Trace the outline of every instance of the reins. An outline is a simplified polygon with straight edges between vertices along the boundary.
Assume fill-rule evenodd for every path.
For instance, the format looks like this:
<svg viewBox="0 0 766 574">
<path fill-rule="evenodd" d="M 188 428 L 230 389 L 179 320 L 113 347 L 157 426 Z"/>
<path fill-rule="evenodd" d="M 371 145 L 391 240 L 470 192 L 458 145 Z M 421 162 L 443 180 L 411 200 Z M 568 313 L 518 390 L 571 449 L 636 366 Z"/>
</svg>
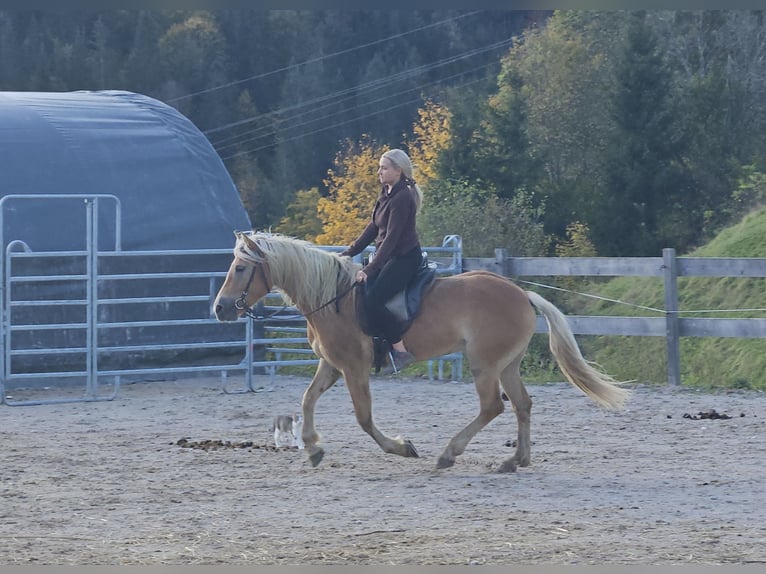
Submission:
<svg viewBox="0 0 766 574">
<path fill-rule="evenodd" d="M 328 301 L 308 313 L 304 314 L 304 318 L 314 314 L 330 305 L 330 304 L 335 303 L 336 305 L 336 313 L 339 313 L 339 301 L 346 295 L 356 287 L 362 283 L 359 282 L 353 282 L 352 285 Z"/>
</svg>

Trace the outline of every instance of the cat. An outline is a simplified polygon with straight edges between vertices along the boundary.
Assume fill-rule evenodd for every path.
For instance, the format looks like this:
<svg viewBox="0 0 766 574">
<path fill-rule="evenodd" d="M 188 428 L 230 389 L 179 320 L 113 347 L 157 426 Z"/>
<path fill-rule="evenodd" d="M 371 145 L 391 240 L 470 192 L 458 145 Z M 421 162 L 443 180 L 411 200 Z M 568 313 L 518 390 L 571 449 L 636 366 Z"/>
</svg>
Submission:
<svg viewBox="0 0 766 574">
<path fill-rule="evenodd" d="M 274 434 L 274 442 L 277 447 L 288 446 L 296 447 L 301 450 L 305 447 L 301 437 L 303 418 L 301 414 L 294 414 L 292 415 L 279 415 L 274 417 L 272 424 L 271 430 Z"/>
</svg>

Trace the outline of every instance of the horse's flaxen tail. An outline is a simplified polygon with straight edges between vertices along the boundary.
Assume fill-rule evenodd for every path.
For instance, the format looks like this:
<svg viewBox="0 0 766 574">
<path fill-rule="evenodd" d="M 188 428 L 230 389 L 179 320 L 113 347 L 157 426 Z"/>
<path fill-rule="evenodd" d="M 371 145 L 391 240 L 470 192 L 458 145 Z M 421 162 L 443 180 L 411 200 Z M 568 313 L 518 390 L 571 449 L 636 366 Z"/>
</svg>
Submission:
<svg viewBox="0 0 766 574">
<path fill-rule="evenodd" d="M 630 395 L 630 391 L 619 387 L 617 382 L 610 376 L 594 367 L 593 364 L 584 359 L 565 316 L 558 308 L 537 293 L 527 291 L 528 298 L 533 305 L 545 318 L 548 324 L 550 340 L 550 349 L 559 367 L 569 382 L 576 386 L 600 405 L 612 410 L 618 410 L 622 408 Z"/>
</svg>

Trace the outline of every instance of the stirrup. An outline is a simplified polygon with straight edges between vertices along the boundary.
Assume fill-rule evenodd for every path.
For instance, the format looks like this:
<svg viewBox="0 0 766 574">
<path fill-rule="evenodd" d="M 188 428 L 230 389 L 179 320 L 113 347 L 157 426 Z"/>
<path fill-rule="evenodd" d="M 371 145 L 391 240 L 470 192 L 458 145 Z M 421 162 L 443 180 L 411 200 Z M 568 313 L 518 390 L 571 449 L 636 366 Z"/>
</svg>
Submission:
<svg viewBox="0 0 766 574">
<path fill-rule="evenodd" d="M 400 372 L 398 368 L 394 359 L 393 353 L 393 349 L 386 354 L 389 356 L 390 368 L 385 368 L 383 369 L 384 373 L 389 370 L 392 372 L 389 374 L 397 374 Z"/>
<path fill-rule="evenodd" d="M 392 349 L 387 353 L 389 358 L 390 363 L 388 367 L 384 368 L 381 374 L 387 375 L 400 373 L 402 369 L 415 362 L 416 362 L 414 355 L 408 351 L 402 352 Z M 396 355 L 400 355 L 402 359 L 401 365 L 398 364 L 394 357 Z"/>
</svg>

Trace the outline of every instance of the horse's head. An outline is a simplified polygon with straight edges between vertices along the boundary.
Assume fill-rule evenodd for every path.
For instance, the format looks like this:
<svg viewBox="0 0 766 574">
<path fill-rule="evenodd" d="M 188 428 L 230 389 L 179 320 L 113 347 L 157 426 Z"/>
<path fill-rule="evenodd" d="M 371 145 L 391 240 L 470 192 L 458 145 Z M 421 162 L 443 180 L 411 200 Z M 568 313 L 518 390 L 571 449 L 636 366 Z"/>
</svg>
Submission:
<svg viewBox="0 0 766 574">
<path fill-rule="evenodd" d="M 269 277 L 269 270 L 263 252 L 247 233 L 236 232 L 237 241 L 234 251 L 234 259 L 231 264 L 226 277 L 215 299 L 214 306 L 216 318 L 220 321 L 234 321 L 250 310 L 256 302 L 270 292 L 272 288 Z"/>
</svg>

